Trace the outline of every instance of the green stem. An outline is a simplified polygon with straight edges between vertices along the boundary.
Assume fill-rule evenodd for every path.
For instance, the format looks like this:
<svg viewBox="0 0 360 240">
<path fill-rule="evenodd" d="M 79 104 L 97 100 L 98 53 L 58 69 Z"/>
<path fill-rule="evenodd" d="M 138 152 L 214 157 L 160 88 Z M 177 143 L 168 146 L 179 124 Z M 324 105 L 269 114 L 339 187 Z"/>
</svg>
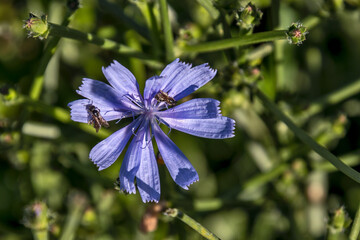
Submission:
<svg viewBox="0 0 360 240">
<path fill-rule="evenodd" d="M 360 229 L 360 205 L 359 203 L 358 209 L 356 213 L 355 219 L 354 219 L 353 223 L 349 237 L 349 240 L 357 240 L 359 235 Z"/>
<path fill-rule="evenodd" d="M 148 22 L 148 24 L 151 30 L 150 34 L 151 34 L 153 52 L 156 57 L 157 58 L 161 56 L 161 48 L 160 44 L 161 42 L 159 36 L 159 31 L 156 19 L 154 12 L 154 3 L 152 2 L 146 2 L 145 9 L 144 13 Z"/>
<path fill-rule="evenodd" d="M 214 234 L 208 230 L 199 223 L 184 213 L 179 210 L 175 208 L 170 208 L 165 211 L 165 215 L 171 216 L 171 217 L 180 219 L 183 222 L 192 228 L 196 231 L 201 235 L 207 239 L 212 240 L 217 240 L 221 239 L 219 238 Z"/>
<path fill-rule="evenodd" d="M 209 52 L 227 49 L 229 48 L 249 45 L 259 43 L 272 41 L 279 40 L 286 40 L 287 38 L 286 33 L 285 35 L 286 30 L 275 30 L 277 31 L 272 31 L 256 33 L 240 37 L 215 41 L 197 44 L 191 45 L 186 45 L 181 49 L 185 53 L 192 53 Z"/>
<path fill-rule="evenodd" d="M 75 238 L 75 233 L 79 225 L 85 209 L 86 205 L 86 197 L 83 195 L 79 193 L 75 193 L 72 197 L 70 205 L 69 214 L 67 218 L 66 219 L 64 228 L 61 235 L 60 240 L 71 240 Z"/>
<path fill-rule="evenodd" d="M 300 140 L 311 148 L 322 157 L 327 160 L 331 163 L 338 169 L 346 175 L 355 181 L 360 183 L 360 173 L 345 164 L 339 159 L 334 155 L 327 150 L 327 149 L 320 145 L 314 140 L 304 131 L 298 127 L 273 103 L 258 89 L 252 89 L 254 93 L 262 102 L 265 107 L 270 111 L 280 120 L 285 123 L 288 127 Z"/>
<path fill-rule="evenodd" d="M 170 22 L 168 14 L 168 9 L 166 0 L 159 0 L 160 8 L 160 12 L 162 23 L 164 34 L 165 41 L 166 55 L 166 60 L 169 62 L 173 60 L 174 58 L 174 48 L 172 31 Z"/>
</svg>

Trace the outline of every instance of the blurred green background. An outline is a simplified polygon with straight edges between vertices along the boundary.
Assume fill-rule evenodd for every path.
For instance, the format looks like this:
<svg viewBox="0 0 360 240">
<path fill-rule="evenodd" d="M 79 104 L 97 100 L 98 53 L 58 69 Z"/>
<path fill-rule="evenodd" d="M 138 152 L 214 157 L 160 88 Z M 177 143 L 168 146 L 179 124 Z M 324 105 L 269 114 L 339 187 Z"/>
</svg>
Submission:
<svg viewBox="0 0 360 240">
<path fill-rule="evenodd" d="M 175 207 L 189 215 L 222 239 L 330 239 L 345 239 L 349 232 L 346 224 L 334 225 L 334 216 L 344 210 L 352 220 L 359 205 L 360 195 L 359 185 L 338 171 L 296 138 L 286 126 L 267 111 L 244 85 L 251 83 L 256 85 L 314 139 L 360 172 L 360 97 L 360 21 L 359 0 L 276 0 L 251 1 L 264 13 L 259 24 L 249 30 L 239 27 L 235 14 L 249 1 L 213 0 L 214 7 L 219 15 L 213 16 L 202 5 L 202 1 L 184 0 L 180 1 L 168 0 L 168 6 L 174 44 L 174 54 L 183 61 L 198 65 L 206 62 L 219 72 L 213 80 L 190 97 L 211 97 L 220 100 L 223 114 L 236 120 L 235 138 L 223 140 L 202 139 L 172 130 L 170 136 L 192 163 L 199 174 L 200 181 L 192 185 L 189 191 L 183 190 L 174 183 L 164 166 L 160 165 L 162 197 L 168 206 Z M 122 43 L 148 55 L 159 64 L 150 64 L 146 61 L 72 39 L 61 39 L 56 52 L 47 66 L 40 98 L 32 101 L 28 97 L 43 56 L 44 47 L 49 39 L 41 40 L 28 37 L 23 25 L 30 11 L 37 15 L 47 14 L 49 22 L 61 24 L 67 10 L 65 0 L 46 1 L 42 0 L 15 1 L 0 0 L 0 240 L 32 239 L 34 201 L 41 201 L 48 207 L 50 239 L 203 239 L 200 235 L 178 220 L 160 214 L 151 218 L 158 226 L 151 232 L 141 230 L 140 226 L 152 205 L 143 203 L 139 195 L 126 195 L 114 189 L 124 152 L 113 166 L 99 173 L 88 157 L 91 148 L 98 142 L 127 123 L 112 124 L 109 130 L 102 129 L 98 135 L 90 125 L 73 123 L 69 118 L 68 103 L 79 98 L 75 91 L 79 86 L 83 77 L 106 81 L 100 68 L 116 60 L 133 72 L 142 88 L 147 78 L 159 73 L 166 64 L 165 44 L 158 1 L 135 0 L 127 1 L 83 0 L 71 19 L 69 27 Z M 285 28 L 297 20 L 309 27 L 307 39 L 301 46 L 291 45 L 285 40 L 198 54 L 181 52 L 184 43 L 193 44 Z M 324 95 L 344 94 L 335 101 L 323 105 Z M 46 212 L 46 207 L 37 202 L 34 207 Z M 353 93 L 342 91 L 349 83 Z"/>
</svg>

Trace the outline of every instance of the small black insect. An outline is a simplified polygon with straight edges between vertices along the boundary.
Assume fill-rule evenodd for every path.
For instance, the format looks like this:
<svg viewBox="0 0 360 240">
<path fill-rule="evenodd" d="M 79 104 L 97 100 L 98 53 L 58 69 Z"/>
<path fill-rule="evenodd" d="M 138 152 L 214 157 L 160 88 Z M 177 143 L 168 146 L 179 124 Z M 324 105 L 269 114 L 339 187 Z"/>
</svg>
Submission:
<svg viewBox="0 0 360 240">
<path fill-rule="evenodd" d="M 175 99 L 172 97 L 168 95 L 169 94 L 161 90 L 159 90 L 159 92 L 155 95 L 155 99 L 159 102 L 165 102 L 170 106 L 174 106 L 176 103 Z"/>
<path fill-rule="evenodd" d="M 89 117 L 88 124 L 93 125 L 93 126 L 96 130 L 97 133 L 101 127 L 101 126 L 108 127 L 109 127 L 109 125 L 107 121 L 101 116 L 100 111 L 98 108 L 91 104 L 87 104 L 89 105 L 86 105 L 86 110 L 88 111 L 89 115 Z"/>
</svg>

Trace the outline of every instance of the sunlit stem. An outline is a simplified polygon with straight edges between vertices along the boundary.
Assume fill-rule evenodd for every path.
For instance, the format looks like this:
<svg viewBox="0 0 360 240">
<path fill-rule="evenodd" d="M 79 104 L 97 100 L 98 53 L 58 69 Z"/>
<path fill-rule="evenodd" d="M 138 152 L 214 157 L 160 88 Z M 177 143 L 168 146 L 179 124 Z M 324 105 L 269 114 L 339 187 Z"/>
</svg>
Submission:
<svg viewBox="0 0 360 240">
<path fill-rule="evenodd" d="M 256 33 L 236 38 L 227 39 L 209 42 L 196 44 L 192 45 L 186 45 L 181 49 L 183 53 L 194 53 L 209 52 L 222 50 L 235 47 L 250 45 L 265 42 L 269 42 L 279 40 L 286 40 L 287 38 L 285 30 L 275 30 L 277 31 L 272 31 Z"/>
<path fill-rule="evenodd" d="M 145 15 L 147 19 L 149 27 L 151 30 L 150 34 L 152 41 L 152 46 L 154 55 L 157 57 L 161 56 L 161 48 L 160 43 L 161 43 L 159 34 L 159 30 L 157 26 L 157 23 L 156 18 L 154 12 L 154 3 L 152 2 L 148 2 L 148 0 L 145 4 Z"/>
<path fill-rule="evenodd" d="M 349 237 L 350 240 L 357 240 L 359 235 L 360 229 L 360 205 L 359 203 L 358 209 L 356 213 L 355 219 L 354 219 L 353 223 Z"/>
<path fill-rule="evenodd" d="M 159 0 L 160 8 L 161 20 L 164 34 L 166 53 L 166 60 L 169 62 L 173 60 L 174 58 L 174 49 L 173 38 L 170 20 L 169 19 L 167 1 L 165 0 Z"/>
<path fill-rule="evenodd" d="M 204 227 L 199 223 L 184 213 L 179 210 L 175 208 L 170 208 L 165 211 L 165 215 L 171 216 L 171 217 L 180 219 L 183 222 L 192 228 L 196 231 L 201 235 L 207 239 L 212 240 L 217 240 L 221 239 L 219 238 L 214 234 Z"/>
</svg>

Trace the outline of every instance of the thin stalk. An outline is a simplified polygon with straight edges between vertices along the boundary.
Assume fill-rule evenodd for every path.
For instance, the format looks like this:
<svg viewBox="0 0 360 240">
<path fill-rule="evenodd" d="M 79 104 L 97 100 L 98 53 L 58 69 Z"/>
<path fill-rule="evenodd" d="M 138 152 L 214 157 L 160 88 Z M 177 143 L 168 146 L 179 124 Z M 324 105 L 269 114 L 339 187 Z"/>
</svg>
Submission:
<svg viewBox="0 0 360 240">
<path fill-rule="evenodd" d="M 359 203 L 358 209 L 356 213 L 355 218 L 352 225 L 351 231 L 349 236 L 349 240 L 357 240 L 359 235 L 360 229 L 360 205 Z"/>
<path fill-rule="evenodd" d="M 295 125 L 293 121 L 292 121 L 272 102 L 258 89 L 252 89 L 254 93 L 262 102 L 265 107 L 270 111 L 281 121 L 285 123 L 288 127 L 301 141 L 307 145 L 322 157 L 327 160 L 331 163 L 340 171 L 358 183 L 360 183 L 360 173 L 348 166 L 339 159 L 325 148 L 319 144 L 309 136 L 306 132 Z"/>
<path fill-rule="evenodd" d="M 60 240 L 70 240 L 75 239 L 75 234 L 85 210 L 87 200 L 85 196 L 80 193 L 76 193 L 72 196 L 70 204 L 69 214 L 65 222 L 65 226 L 64 226 Z"/>
<path fill-rule="evenodd" d="M 180 219 L 183 222 L 199 233 L 201 235 L 207 239 L 212 240 L 221 240 L 217 236 L 204 227 L 199 223 L 189 216 L 179 210 L 175 208 L 170 208 L 165 211 L 165 215 L 167 215 L 171 217 Z"/>
<path fill-rule="evenodd" d="M 249 35 L 244 36 L 235 38 L 220 40 L 209 42 L 191 45 L 185 45 L 181 50 L 185 53 L 192 53 L 209 52 L 222 50 L 230 48 L 249 45 L 258 43 L 274 41 L 279 40 L 286 40 L 287 38 L 286 33 L 285 35 L 286 30 L 274 30 L 276 31 L 271 31 L 256 33 Z"/>
<path fill-rule="evenodd" d="M 170 20 L 169 20 L 167 3 L 166 0 L 159 0 L 160 8 L 160 12 L 165 41 L 166 55 L 166 60 L 169 62 L 173 60 L 174 58 L 174 47 L 173 38 Z"/>
<path fill-rule="evenodd" d="M 358 150 L 351 153 L 344 155 L 340 157 L 341 161 L 342 161 L 349 166 L 355 166 L 359 164 L 360 164 L 360 150 Z M 329 172 L 333 172 L 339 170 L 333 166 L 330 162 L 324 161 L 326 162 L 315 162 L 312 164 L 312 168 L 316 169 L 314 170 L 319 170 Z"/>
<path fill-rule="evenodd" d="M 152 42 L 152 46 L 153 52 L 156 57 L 157 58 L 161 56 L 161 48 L 160 44 L 161 42 L 159 36 L 159 31 L 155 15 L 154 14 L 154 4 L 155 3 L 146 1 L 144 10 L 145 16 L 148 22 L 148 24 L 151 30 L 150 34 Z"/>
</svg>

